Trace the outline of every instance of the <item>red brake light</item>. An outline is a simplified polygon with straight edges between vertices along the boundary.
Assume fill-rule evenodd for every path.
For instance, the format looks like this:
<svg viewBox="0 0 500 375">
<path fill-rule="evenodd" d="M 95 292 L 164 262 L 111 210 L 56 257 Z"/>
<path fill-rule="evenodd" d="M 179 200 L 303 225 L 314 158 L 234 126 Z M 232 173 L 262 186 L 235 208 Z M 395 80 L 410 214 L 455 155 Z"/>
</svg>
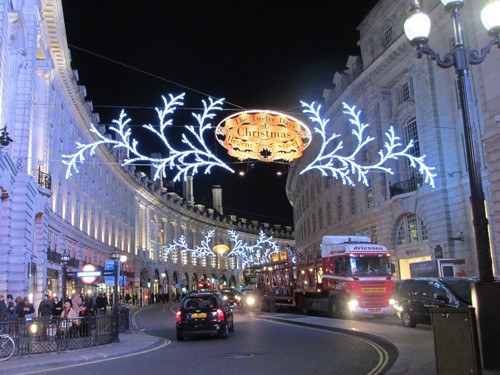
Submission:
<svg viewBox="0 0 500 375">
<path fill-rule="evenodd" d="M 176 314 L 176 323 L 180 323 L 181 322 L 181 318 L 182 314 L 181 311 L 177 311 Z"/>
<path fill-rule="evenodd" d="M 217 309 L 217 320 L 219 321 L 223 321 L 224 319 L 224 313 L 221 309 Z"/>
</svg>

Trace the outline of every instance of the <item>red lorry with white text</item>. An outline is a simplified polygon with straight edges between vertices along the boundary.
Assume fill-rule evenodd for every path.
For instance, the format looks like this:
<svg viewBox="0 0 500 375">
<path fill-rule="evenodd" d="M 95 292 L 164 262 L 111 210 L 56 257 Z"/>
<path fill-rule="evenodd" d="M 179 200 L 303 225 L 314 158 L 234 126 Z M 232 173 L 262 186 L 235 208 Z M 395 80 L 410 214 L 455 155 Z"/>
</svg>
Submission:
<svg viewBox="0 0 500 375">
<path fill-rule="evenodd" d="M 359 315 L 383 316 L 394 313 L 390 300 L 394 291 L 393 273 L 394 267 L 391 263 L 389 252 L 383 245 L 372 243 L 368 236 L 324 236 L 321 245 L 321 256 L 310 260 L 305 257 L 293 261 L 292 254 L 266 264 L 245 268 L 245 284 L 256 288 L 260 294 L 263 307 L 270 311 L 285 307 L 299 308 L 302 313 L 306 314 L 310 311 L 326 312 L 331 316 L 337 318 Z"/>
</svg>

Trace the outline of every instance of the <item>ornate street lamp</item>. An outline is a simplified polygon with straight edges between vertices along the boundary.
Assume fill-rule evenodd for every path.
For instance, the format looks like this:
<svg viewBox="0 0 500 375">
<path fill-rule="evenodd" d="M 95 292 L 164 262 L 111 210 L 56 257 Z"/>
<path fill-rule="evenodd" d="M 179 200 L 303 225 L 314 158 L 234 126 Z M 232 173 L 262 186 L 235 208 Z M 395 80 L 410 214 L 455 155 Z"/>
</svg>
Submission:
<svg viewBox="0 0 500 375">
<path fill-rule="evenodd" d="M 500 0 L 489 1 L 481 13 L 482 22 L 489 34 L 493 37 L 481 51 L 467 49 L 464 44 L 464 33 L 460 23 L 460 10 L 464 4 L 464 0 L 440 0 L 451 15 L 454 35 L 452 51 L 445 54 L 443 59 L 427 45 L 431 24 L 429 17 L 421 10 L 418 0 L 412 0 L 411 16 L 406 20 L 404 25 L 405 33 L 411 44 L 417 48 L 417 58 L 427 55 L 441 68 L 455 67 L 460 104 L 462 113 L 470 189 L 470 198 L 475 240 L 475 247 L 478 265 L 479 281 L 473 284 L 473 297 L 480 339 L 483 368 L 500 368 L 500 360 L 494 354 L 500 346 L 500 325 L 493 319 L 500 310 L 500 284 L 494 282 L 488 223 L 486 215 L 485 202 L 480 170 L 480 161 L 474 132 L 478 127 L 473 124 L 471 87 L 469 72 L 470 66 L 482 63 L 494 45 L 500 46 Z"/>
<path fill-rule="evenodd" d="M 6 147 L 10 145 L 9 144 L 13 142 L 13 139 L 9 137 L 9 133 L 7 131 L 7 126 L 4 126 L 4 127 L 0 133 L 0 144 L 2 147 Z"/>
<path fill-rule="evenodd" d="M 69 260 L 70 262 L 70 257 L 65 250 L 63 254 L 61 255 L 62 273 L 62 297 L 61 299 L 64 306 L 64 302 L 65 304 L 67 293 L 67 267 Z"/>
</svg>

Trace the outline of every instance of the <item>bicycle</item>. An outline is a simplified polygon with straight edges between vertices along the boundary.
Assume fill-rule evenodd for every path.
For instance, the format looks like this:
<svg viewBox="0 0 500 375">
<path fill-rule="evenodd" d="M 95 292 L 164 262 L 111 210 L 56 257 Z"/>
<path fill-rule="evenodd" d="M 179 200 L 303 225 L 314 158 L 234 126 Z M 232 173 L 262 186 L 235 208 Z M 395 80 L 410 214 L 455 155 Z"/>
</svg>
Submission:
<svg viewBox="0 0 500 375">
<path fill-rule="evenodd" d="M 2 333 L 2 331 L 0 331 L 0 361 L 4 361 L 7 360 L 14 354 L 15 350 L 15 343 L 13 339 L 10 335 Z"/>
</svg>

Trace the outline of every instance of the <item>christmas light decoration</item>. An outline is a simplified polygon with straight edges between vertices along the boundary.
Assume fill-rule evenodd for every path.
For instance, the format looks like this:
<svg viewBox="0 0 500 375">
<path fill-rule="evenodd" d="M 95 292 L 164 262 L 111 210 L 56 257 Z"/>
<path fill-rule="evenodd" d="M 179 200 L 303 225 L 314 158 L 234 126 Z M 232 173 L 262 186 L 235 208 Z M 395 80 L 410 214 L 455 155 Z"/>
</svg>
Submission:
<svg viewBox="0 0 500 375">
<path fill-rule="evenodd" d="M 92 123 L 90 130 L 98 136 L 98 141 L 88 144 L 76 142 L 78 151 L 74 154 L 64 155 L 63 163 L 67 165 L 66 178 L 70 177 L 72 172 L 79 173 L 78 164 L 85 161 L 84 153 L 88 151 L 92 156 L 99 145 L 106 144 L 125 149 L 128 156 L 123 160 L 122 166 L 140 162 L 150 163 L 154 169 L 154 180 L 166 177 L 166 169 L 177 171 L 172 181 L 176 181 L 198 173 L 199 169 L 204 169 L 205 174 L 210 173 L 213 167 L 219 167 L 234 173 L 233 169 L 215 155 L 207 146 L 204 137 L 206 131 L 213 128 L 209 122 L 215 117 L 215 112 L 222 110 L 223 99 L 204 101 L 202 114 L 191 113 L 199 125 L 183 125 L 189 131 L 190 137 L 182 132 L 181 141 L 187 146 L 187 150 L 179 150 L 173 147 L 166 136 L 166 130 L 174 121 L 168 116 L 173 115 L 178 106 L 183 105 L 184 93 L 175 97 L 170 94 L 167 100 L 163 95 L 164 109 L 156 109 L 160 125 L 156 127 L 150 124 L 141 126 L 158 137 L 164 143 L 168 155 L 163 158 L 153 158 L 138 151 L 138 141 L 131 137 L 131 131 L 127 126 L 130 121 L 123 109 L 118 119 L 113 121 L 117 126 L 109 127 L 116 135 L 116 140 L 98 131 Z M 356 160 L 364 148 L 376 138 L 364 135 L 364 131 L 370 126 L 360 121 L 361 111 L 357 111 L 356 107 L 343 103 L 343 113 L 351 117 L 349 121 L 354 127 L 352 133 L 357 139 L 357 145 L 350 155 L 345 156 L 338 154 L 344 147 L 344 143 L 336 132 L 328 137 L 326 127 L 329 121 L 322 118 L 320 114 L 321 106 L 313 102 L 309 104 L 301 101 L 304 113 L 309 114 L 310 119 L 315 126 L 313 131 L 321 137 L 321 145 L 317 156 L 299 174 L 303 174 L 312 170 L 319 170 L 322 175 L 341 179 L 344 184 L 356 186 L 352 176 L 357 176 L 357 181 L 368 186 L 368 173 L 379 170 L 394 175 L 393 169 L 383 164 L 390 160 L 397 160 L 403 157 L 408 159 L 410 166 L 417 169 L 424 177 L 424 182 L 434 187 L 435 168 L 426 166 L 424 162 L 425 156 L 415 156 L 408 152 L 415 145 L 412 139 L 404 148 L 392 125 L 385 134 L 388 140 L 384 144 L 384 149 L 378 151 L 379 161 L 371 165 L 361 165 Z M 259 112 L 238 114 L 246 119 L 250 116 L 257 119 L 261 117 L 267 121 L 277 118 L 290 127 L 294 124 L 290 119 Z M 309 140 L 311 133 L 301 130 L 299 134 Z M 306 147 L 301 145 L 297 150 Z"/>
<path fill-rule="evenodd" d="M 393 174 L 392 168 L 382 165 L 389 160 L 395 160 L 405 156 L 409 161 L 411 167 L 418 168 L 419 172 L 424 176 L 425 182 L 434 187 L 434 177 L 437 175 L 431 172 L 436 168 L 428 167 L 424 164 L 425 156 L 414 156 L 407 152 L 414 146 L 413 139 L 402 150 L 397 151 L 402 145 L 392 126 L 385 134 L 388 139 L 384 144 L 385 150 L 378 150 L 379 159 L 378 163 L 370 165 L 359 165 L 355 159 L 366 146 L 376 138 L 362 134 L 369 125 L 360 121 L 361 111 L 356 111 L 356 107 L 343 103 L 344 113 L 352 118 L 348 121 L 354 126 L 352 133 L 357 139 L 358 144 L 351 154 L 345 157 L 337 153 L 344 148 L 344 142 L 339 140 L 336 146 L 333 142 L 341 136 L 335 132 L 327 138 L 326 127 L 329 121 L 322 118 L 320 114 L 321 105 L 316 105 L 314 101 L 310 104 L 301 101 L 301 105 L 305 108 L 303 112 L 311 115 L 309 120 L 318 125 L 314 129 L 315 133 L 319 134 L 322 140 L 320 151 L 313 161 L 302 170 L 300 175 L 312 170 L 319 170 L 324 177 L 330 175 L 335 178 L 340 178 L 344 184 L 356 186 L 350 175 L 357 175 L 357 181 L 368 185 L 367 173 L 377 170 Z M 327 148 L 333 148 L 328 153 Z"/>
<path fill-rule="evenodd" d="M 204 173 L 209 173 L 213 167 L 220 167 L 234 173 L 234 170 L 221 160 L 215 156 L 207 146 L 204 137 L 205 130 L 213 128 L 208 121 L 215 117 L 215 111 L 221 111 L 224 99 L 215 100 L 209 97 L 209 102 L 202 101 L 204 110 L 201 114 L 191 113 L 198 123 L 197 127 L 190 125 L 183 126 L 191 133 L 191 138 L 182 133 L 182 141 L 189 149 L 184 151 L 175 149 L 168 140 L 165 131 L 174 122 L 168 116 L 173 114 L 179 105 L 183 105 L 184 93 L 175 97 L 170 94 L 168 99 L 163 96 L 164 109 L 155 108 L 159 119 L 159 130 L 151 124 L 141 126 L 157 136 L 166 147 L 168 154 L 166 158 L 152 158 L 137 151 L 138 141 L 131 137 L 131 130 L 127 126 L 130 121 L 123 109 L 118 120 L 113 120 L 117 127 L 111 126 L 110 130 L 115 131 L 116 139 L 111 139 L 100 133 L 92 123 L 89 130 L 98 136 L 99 140 L 90 144 L 84 144 L 76 142 L 79 151 L 73 154 L 61 156 L 70 160 L 62 162 L 67 165 L 66 178 L 72 176 L 72 171 L 79 173 L 77 164 L 85 162 L 84 154 L 87 150 L 93 156 L 97 147 L 103 144 L 113 145 L 113 148 L 124 148 L 128 155 L 123 161 L 122 166 L 140 162 L 149 162 L 155 170 L 154 181 L 166 176 L 166 168 L 178 170 L 172 181 L 178 181 L 182 178 L 184 179 L 189 175 L 195 175 L 199 168 L 204 168 Z"/>
<path fill-rule="evenodd" d="M 243 267 L 251 265 L 266 263 L 269 261 L 269 255 L 280 251 L 279 245 L 273 239 L 273 237 L 267 237 L 263 231 L 259 231 L 259 238 L 256 244 L 250 245 L 240 239 L 239 236 L 235 230 L 228 230 L 228 238 L 233 244 L 231 249 L 226 256 L 236 256 L 241 258 Z M 206 256 L 214 256 L 218 255 L 213 250 L 210 244 L 215 234 L 215 230 L 209 230 L 202 241 L 200 245 L 196 245 L 194 248 L 190 248 L 187 243 L 184 234 L 178 239 L 169 244 L 162 246 L 163 255 L 165 259 L 176 249 L 187 252 L 192 253 L 195 257 L 200 258 Z"/>
</svg>

